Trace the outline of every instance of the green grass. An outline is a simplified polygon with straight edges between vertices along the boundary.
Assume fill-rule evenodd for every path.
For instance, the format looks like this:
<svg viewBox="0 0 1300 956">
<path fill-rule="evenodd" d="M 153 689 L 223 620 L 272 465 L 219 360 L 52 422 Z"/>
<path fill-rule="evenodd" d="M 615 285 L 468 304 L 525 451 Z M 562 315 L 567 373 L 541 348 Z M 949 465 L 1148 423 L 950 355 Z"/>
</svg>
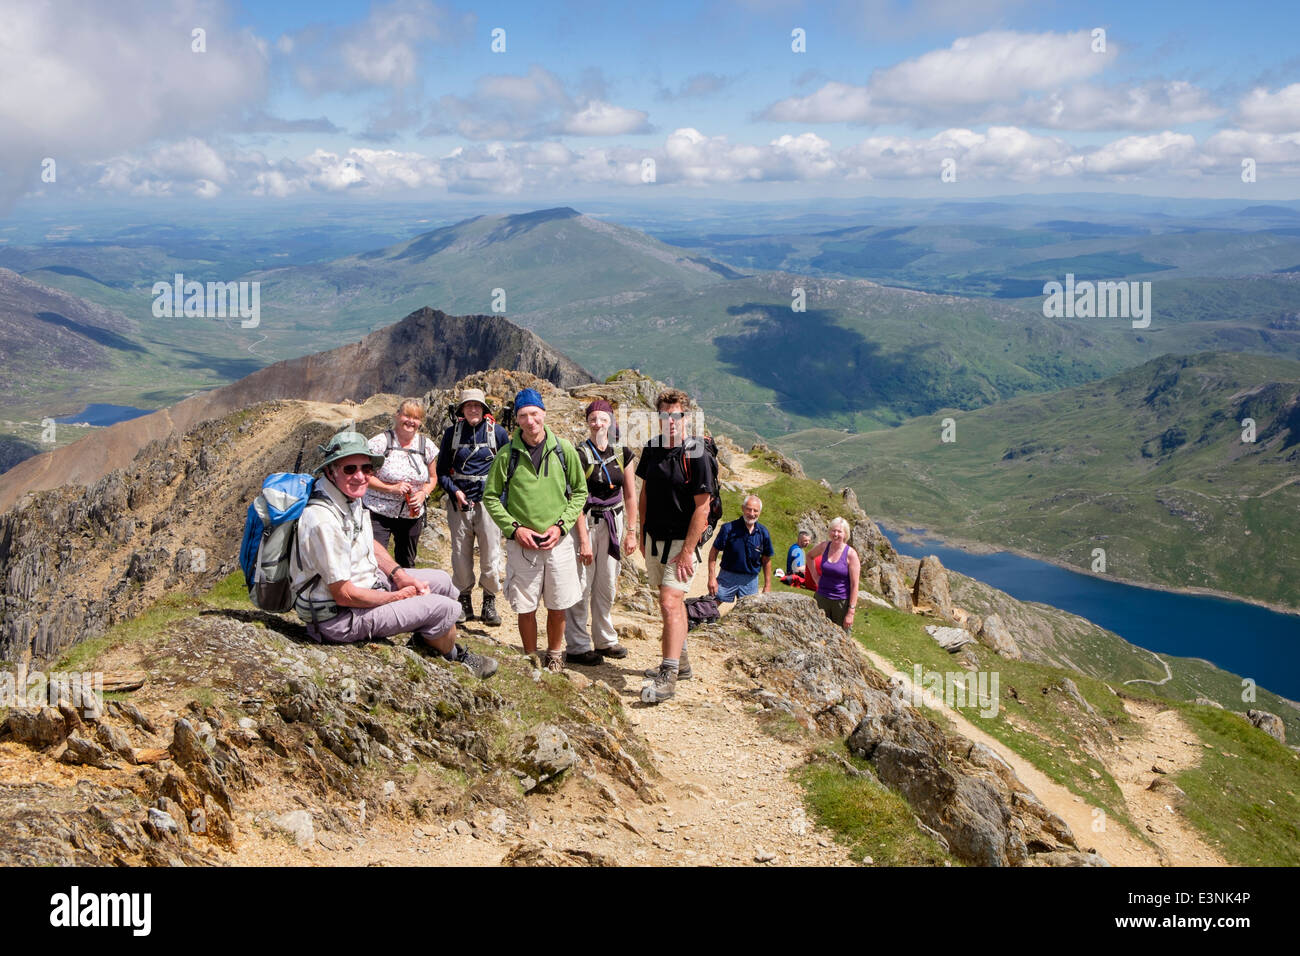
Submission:
<svg viewBox="0 0 1300 956">
<path fill-rule="evenodd" d="M 68 650 L 51 669 L 56 671 L 83 670 L 109 648 L 156 637 L 170 624 L 206 609 L 248 610 L 250 606 L 241 571 L 236 571 L 224 578 L 203 595 L 169 594 L 155 602 L 144 612 L 135 618 L 119 622 L 108 629 L 103 635 L 80 642 Z"/>
<path fill-rule="evenodd" d="M 1074 672 L 1025 661 L 1013 661 L 997 657 L 990 649 L 977 648 L 982 670 L 998 673 L 997 712 L 985 717 L 978 706 L 968 706 L 959 710 L 963 717 L 1026 759 L 1049 777 L 1137 832 L 1128 816 L 1120 789 L 1104 766 L 1084 750 L 1079 731 L 1072 726 L 1068 712 L 1060 706 L 1060 692 L 1041 693 L 1068 676 L 1116 734 L 1122 732 L 1132 721 L 1103 683 Z M 856 620 L 852 635 L 866 647 L 879 653 L 912 679 L 916 663 L 926 672 L 948 673 L 962 671 L 956 660 L 923 631 L 928 619 L 889 608 L 872 606 L 865 617 Z M 942 715 L 928 709 L 925 714 L 933 719 Z M 1009 695 L 1014 687 L 1018 700 Z"/>
<path fill-rule="evenodd" d="M 1256 866 L 1300 866 L 1300 756 L 1234 714 L 1206 706 L 1179 703 L 1175 706 L 1205 744 L 1200 766 L 1177 774 L 1173 779 L 1189 796 L 1182 812 L 1232 864 Z"/>
<path fill-rule="evenodd" d="M 867 776 L 851 776 L 832 758 L 826 758 L 793 771 L 793 776 L 803 790 L 806 804 L 816 822 L 834 832 L 838 841 L 850 847 L 852 858 L 860 863 L 868 855 L 876 866 L 931 866 L 958 863 L 953 857 L 916 826 L 914 812 L 902 796 L 881 784 L 866 761 L 851 757 L 851 764 Z"/>
</svg>

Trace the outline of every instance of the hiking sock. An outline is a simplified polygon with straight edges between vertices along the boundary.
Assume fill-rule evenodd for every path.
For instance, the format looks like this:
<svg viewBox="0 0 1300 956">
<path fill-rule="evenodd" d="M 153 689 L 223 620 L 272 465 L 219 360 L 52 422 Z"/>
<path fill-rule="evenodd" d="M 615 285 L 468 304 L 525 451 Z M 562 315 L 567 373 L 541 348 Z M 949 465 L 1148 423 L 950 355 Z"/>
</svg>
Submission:
<svg viewBox="0 0 1300 956">
<path fill-rule="evenodd" d="M 679 660 L 675 659 L 663 658 L 661 666 L 666 665 L 670 667 L 673 672 L 677 672 L 679 669 Z"/>
</svg>

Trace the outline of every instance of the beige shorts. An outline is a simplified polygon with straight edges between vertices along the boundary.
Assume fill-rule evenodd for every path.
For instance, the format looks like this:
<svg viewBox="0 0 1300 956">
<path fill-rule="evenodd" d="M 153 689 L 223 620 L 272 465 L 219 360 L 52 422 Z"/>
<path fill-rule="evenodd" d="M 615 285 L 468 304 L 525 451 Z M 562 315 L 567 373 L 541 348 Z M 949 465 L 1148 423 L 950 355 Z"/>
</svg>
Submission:
<svg viewBox="0 0 1300 956">
<path fill-rule="evenodd" d="M 512 609 L 518 614 L 533 612 L 543 600 L 548 610 L 565 610 L 579 602 L 583 592 L 582 583 L 578 573 L 574 535 L 568 534 L 550 551 L 527 550 L 512 539 L 506 541 L 506 564 L 505 595 Z"/>
<path fill-rule="evenodd" d="M 651 542 L 649 538 L 643 540 L 648 581 L 651 588 L 669 587 L 686 592 L 690 591 L 695 575 L 699 572 L 701 561 L 696 559 L 691 577 L 685 581 L 679 580 L 673 562 L 680 554 L 685 540 L 678 539 L 670 542 L 665 564 L 663 554 L 663 542 Z M 652 554 L 652 548 L 658 552 Z"/>
</svg>

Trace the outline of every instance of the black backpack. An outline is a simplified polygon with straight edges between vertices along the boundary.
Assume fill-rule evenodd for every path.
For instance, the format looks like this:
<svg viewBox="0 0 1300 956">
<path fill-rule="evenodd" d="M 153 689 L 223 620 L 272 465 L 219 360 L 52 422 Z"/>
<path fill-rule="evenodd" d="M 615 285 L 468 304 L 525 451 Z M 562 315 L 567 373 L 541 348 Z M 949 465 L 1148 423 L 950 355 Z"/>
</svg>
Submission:
<svg viewBox="0 0 1300 956">
<path fill-rule="evenodd" d="M 693 442 L 702 442 L 704 450 L 710 459 L 714 478 L 710 492 L 710 499 L 707 525 L 702 534 L 697 548 L 710 541 L 715 533 L 723 512 L 718 473 L 718 451 L 716 443 L 711 436 L 687 438 L 687 443 L 683 445 L 682 463 L 688 482 L 690 477 L 690 464 L 691 458 L 686 452 L 686 444 Z"/>
<path fill-rule="evenodd" d="M 715 595 L 709 595 L 693 598 L 687 598 L 683 603 L 686 610 L 688 623 L 688 632 L 694 630 L 700 626 L 718 621 L 720 617 L 718 601 Z"/>
</svg>

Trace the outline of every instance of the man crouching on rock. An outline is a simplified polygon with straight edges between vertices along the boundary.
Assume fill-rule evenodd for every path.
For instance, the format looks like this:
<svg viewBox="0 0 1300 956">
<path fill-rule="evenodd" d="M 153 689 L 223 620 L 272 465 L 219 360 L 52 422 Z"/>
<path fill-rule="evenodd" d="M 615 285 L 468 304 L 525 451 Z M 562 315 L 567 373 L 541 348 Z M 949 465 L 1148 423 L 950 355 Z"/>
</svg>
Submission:
<svg viewBox="0 0 1300 956">
<path fill-rule="evenodd" d="M 438 651 L 444 659 L 462 664 L 480 679 L 491 676 L 499 666 L 493 658 L 478 655 L 455 643 L 456 621 L 460 612 L 458 593 L 447 573 L 439 570 L 401 568 L 384 547 L 374 541 L 369 511 L 361 505 L 370 475 L 383 464 L 383 455 L 372 455 L 364 437 L 355 431 L 341 431 L 320 449 L 325 456 L 309 499 L 298 522 L 296 544 L 291 553 L 290 568 L 296 610 L 314 641 L 341 645 L 413 631 L 417 643 Z"/>
</svg>

